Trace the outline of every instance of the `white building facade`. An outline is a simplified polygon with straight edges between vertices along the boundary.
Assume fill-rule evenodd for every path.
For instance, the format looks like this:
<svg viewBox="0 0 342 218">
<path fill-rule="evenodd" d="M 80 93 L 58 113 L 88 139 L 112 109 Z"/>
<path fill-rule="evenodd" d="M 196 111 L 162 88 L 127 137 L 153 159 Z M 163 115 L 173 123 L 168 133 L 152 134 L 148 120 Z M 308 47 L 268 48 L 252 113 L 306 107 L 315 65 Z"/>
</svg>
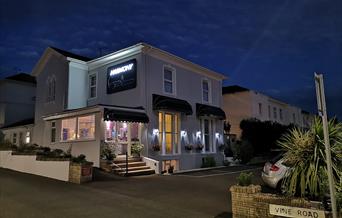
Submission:
<svg viewBox="0 0 342 218">
<path fill-rule="evenodd" d="M 140 143 L 144 145 L 142 156 L 158 161 L 162 171 L 171 165 L 177 170 L 185 170 L 201 167 L 203 157 L 212 156 L 218 165 L 222 164 L 223 156 L 218 149 L 219 145 L 223 143 L 223 121 L 226 115 L 222 109 L 222 94 L 221 89 L 224 76 L 154 47 L 141 43 L 96 59 L 92 60 L 54 48 L 47 48 L 32 73 L 37 78 L 37 91 L 33 142 L 39 145 L 66 150 L 70 148 L 73 155 L 85 154 L 88 160 L 94 162 L 94 166 L 99 166 L 101 145 L 105 142 L 114 145 L 118 156 L 125 154 L 131 155 L 131 148 L 134 143 Z M 200 145 L 204 147 L 198 151 L 188 151 L 184 148 L 190 145 Z"/>
<path fill-rule="evenodd" d="M 228 113 L 230 118 L 226 121 L 231 125 L 230 134 L 236 135 L 237 137 L 241 136 L 240 122 L 245 119 L 254 118 L 263 121 L 270 121 L 279 123 L 283 125 L 287 125 L 292 124 L 305 128 L 309 128 L 311 123 L 313 119 L 313 115 L 312 115 L 298 107 L 293 106 L 260 93 L 243 87 L 237 86 L 230 86 L 226 87 L 223 87 L 222 91 L 223 95 L 223 109 L 227 115 Z"/>
</svg>

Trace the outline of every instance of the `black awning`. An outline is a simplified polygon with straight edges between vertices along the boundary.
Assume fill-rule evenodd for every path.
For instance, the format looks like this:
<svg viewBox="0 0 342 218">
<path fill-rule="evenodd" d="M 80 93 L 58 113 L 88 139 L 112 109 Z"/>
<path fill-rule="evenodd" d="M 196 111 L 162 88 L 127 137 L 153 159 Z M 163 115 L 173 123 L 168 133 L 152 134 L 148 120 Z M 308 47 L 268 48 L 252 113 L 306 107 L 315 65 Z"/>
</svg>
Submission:
<svg viewBox="0 0 342 218">
<path fill-rule="evenodd" d="M 104 120 L 107 121 L 116 121 L 131 122 L 148 123 L 149 121 L 149 119 L 145 112 L 142 109 L 141 111 L 134 109 L 131 110 L 126 108 L 104 108 Z"/>
<path fill-rule="evenodd" d="M 227 119 L 226 118 L 225 112 L 221 109 L 222 108 L 206 105 L 197 103 L 196 106 L 196 113 L 198 117 L 205 116 L 214 116 L 221 120 Z"/>
<path fill-rule="evenodd" d="M 191 105 L 186 101 L 184 100 L 168 97 L 155 94 L 153 94 L 153 110 L 168 110 L 175 111 L 179 112 L 184 113 L 187 115 L 191 115 L 193 113 Z"/>
</svg>

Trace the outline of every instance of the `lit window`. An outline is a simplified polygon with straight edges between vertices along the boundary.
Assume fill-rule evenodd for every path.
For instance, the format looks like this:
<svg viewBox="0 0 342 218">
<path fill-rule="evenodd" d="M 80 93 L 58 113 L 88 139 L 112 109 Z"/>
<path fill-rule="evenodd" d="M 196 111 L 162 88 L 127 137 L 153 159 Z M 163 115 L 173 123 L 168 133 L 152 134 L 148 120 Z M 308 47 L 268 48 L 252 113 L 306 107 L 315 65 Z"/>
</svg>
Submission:
<svg viewBox="0 0 342 218">
<path fill-rule="evenodd" d="M 262 104 L 260 103 L 258 104 L 259 110 L 259 115 L 262 115 Z"/>
<path fill-rule="evenodd" d="M 17 133 L 13 133 L 12 138 L 12 143 L 15 144 L 17 143 Z"/>
<path fill-rule="evenodd" d="M 208 80 L 203 80 L 202 83 L 202 98 L 203 102 L 208 103 L 209 103 L 211 99 L 210 98 L 210 85 Z"/>
<path fill-rule="evenodd" d="M 95 98 L 97 95 L 97 89 L 96 87 L 97 83 L 97 79 L 96 74 L 93 74 L 89 76 L 89 98 Z"/>
<path fill-rule="evenodd" d="M 57 122 L 53 121 L 51 123 L 51 133 L 50 138 L 51 140 L 49 141 L 53 142 L 51 143 L 56 142 L 56 123 Z"/>
<path fill-rule="evenodd" d="M 165 112 L 159 112 L 159 136 L 160 142 L 163 148 L 162 150 L 164 155 L 165 154 L 178 154 L 179 152 L 179 118 L 178 114 L 176 114 Z"/>
<path fill-rule="evenodd" d="M 62 141 L 75 140 L 76 138 L 76 118 L 72 118 L 70 119 L 66 119 L 62 120 L 62 126 L 61 137 Z"/>
<path fill-rule="evenodd" d="M 164 76 L 164 92 L 167 93 L 171 94 L 175 94 L 175 70 L 169 67 L 164 67 L 163 78 Z"/>
<path fill-rule="evenodd" d="M 95 137 L 95 115 L 91 115 L 89 116 L 79 117 L 78 120 L 78 139 L 94 139 Z"/>
<path fill-rule="evenodd" d="M 273 113 L 274 119 L 277 119 L 277 108 L 275 106 L 273 109 Z"/>
<path fill-rule="evenodd" d="M 30 143 L 30 133 L 28 130 L 26 133 L 25 142 L 26 144 Z"/>
</svg>

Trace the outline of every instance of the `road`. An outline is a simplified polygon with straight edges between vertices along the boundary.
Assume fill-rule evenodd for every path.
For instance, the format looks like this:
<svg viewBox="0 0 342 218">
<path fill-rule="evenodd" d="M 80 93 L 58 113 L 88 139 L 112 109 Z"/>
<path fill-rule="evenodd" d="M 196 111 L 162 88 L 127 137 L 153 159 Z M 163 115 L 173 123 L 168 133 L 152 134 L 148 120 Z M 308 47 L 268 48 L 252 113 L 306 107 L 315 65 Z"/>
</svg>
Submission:
<svg viewBox="0 0 342 218">
<path fill-rule="evenodd" d="M 230 194 L 228 190 L 230 186 L 236 184 L 236 178 L 241 171 L 253 171 L 255 175 L 253 180 L 253 184 L 260 184 L 260 167 L 232 167 L 200 172 L 162 176 L 158 175 L 128 178 L 105 174 L 101 172 L 96 173 L 95 182 L 79 185 L 73 184 L 27 174 L 20 173 L 0 168 L 0 218 L 32 218 L 41 218 L 96 217 L 178 217 L 194 217 L 198 218 L 205 217 L 231 217 L 231 207 Z"/>
</svg>

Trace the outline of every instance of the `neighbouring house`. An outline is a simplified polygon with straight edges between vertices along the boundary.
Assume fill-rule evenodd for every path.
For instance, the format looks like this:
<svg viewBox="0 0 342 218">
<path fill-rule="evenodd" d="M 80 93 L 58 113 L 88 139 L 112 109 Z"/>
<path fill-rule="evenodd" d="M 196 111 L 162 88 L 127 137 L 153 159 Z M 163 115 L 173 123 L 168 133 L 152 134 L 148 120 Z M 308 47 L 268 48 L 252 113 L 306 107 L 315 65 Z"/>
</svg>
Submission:
<svg viewBox="0 0 342 218">
<path fill-rule="evenodd" d="M 227 120 L 231 126 L 230 133 L 233 137 L 239 138 L 241 135 L 240 122 L 245 119 L 254 118 L 264 121 L 271 121 L 286 125 L 293 124 L 308 129 L 313 119 L 313 115 L 305 111 L 298 107 L 290 105 L 258 92 L 236 85 L 233 86 L 227 86 L 222 88 L 223 100 L 223 110 L 230 116 Z"/>
<path fill-rule="evenodd" d="M 85 154 L 88 160 L 94 162 L 94 166 L 99 167 L 101 145 L 105 142 L 115 146 L 117 157 L 125 154 L 132 155 L 131 148 L 136 142 L 145 145 L 141 155 L 159 163 L 159 172 L 167 169 L 172 165 L 175 170 L 187 170 L 201 167 L 203 157 L 211 156 L 215 159 L 217 164 L 222 164 L 223 157 L 218 148 L 223 142 L 223 121 L 227 118 L 222 108 L 222 81 L 227 77 L 223 75 L 144 43 L 140 43 L 95 59 L 91 59 L 52 47 L 48 47 L 32 71 L 32 75 L 36 77 L 37 83 L 33 142 L 39 145 L 66 150 L 70 148 L 73 155 Z M 189 151 L 184 148 L 189 145 L 198 146 L 197 150 Z"/>
<path fill-rule="evenodd" d="M 0 80 L 0 130 L 4 135 L 4 139 L 8 140 L 17 145 L 21 143 L 29 143 L 30 141 L 33 129 L 33 122 L 35 102 L 36 88 L 36 82 L 35 77 L 29 75 L 24 73 L 20 73 Z"/>
</svg>

